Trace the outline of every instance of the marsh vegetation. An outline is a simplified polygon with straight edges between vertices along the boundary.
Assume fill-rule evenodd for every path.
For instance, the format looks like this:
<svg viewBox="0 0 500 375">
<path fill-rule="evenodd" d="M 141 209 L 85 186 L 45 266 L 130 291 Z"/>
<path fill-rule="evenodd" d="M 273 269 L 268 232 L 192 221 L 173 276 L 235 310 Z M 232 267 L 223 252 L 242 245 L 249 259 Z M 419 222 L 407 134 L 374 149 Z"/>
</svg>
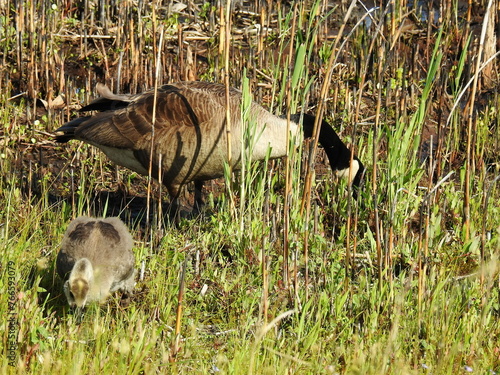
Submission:
<svg viewBox="0 0 500 375">
<path fill-rule="evenodd" d="M 497 41 L 497 1 L 462 2 L 457 0 L 428 2 L 396 1 L 386 4 L 339 1 L 234 1 L 229 9 L 224 2 L 182 1 L 4 1 L 0 1 L 0 293 L 1 373 L 82 373 L 417 374 L 500 373 L 500 204 L 498 152 L 500 147 Z M 184 80 L 219 82 L 235 87 L 276 114 L 321 112 L 367 167 L 363 189 L 355 200 L 344 183 L 335 180 L 322 151 L 312 141 L 291 150 L 288 159 L 246 164 L 241 172 L 209 183 L 204 190 L 207 206 L 202 215 L 172 224 L 165 213 L 169 198 L 159 183 L 114 165 L 94 147 L 77 142 L 56 145 L 51 132 L 77 115 L 75 111 L 93 99 L 96 82 L 106 83 L 115 93 L 138 93 L 159 85 Z M 135 296 L 127 307 L 120 306 L 119 296 L 103 305 L 90 305 L 79 325 L 68 307 L 54 264 L 67 223 L 81 215 L 122 217 L 132 232 L 138 272 Z M 191 186 L 183 198 L 187 208 L 194 202 Z"/>
</svg>

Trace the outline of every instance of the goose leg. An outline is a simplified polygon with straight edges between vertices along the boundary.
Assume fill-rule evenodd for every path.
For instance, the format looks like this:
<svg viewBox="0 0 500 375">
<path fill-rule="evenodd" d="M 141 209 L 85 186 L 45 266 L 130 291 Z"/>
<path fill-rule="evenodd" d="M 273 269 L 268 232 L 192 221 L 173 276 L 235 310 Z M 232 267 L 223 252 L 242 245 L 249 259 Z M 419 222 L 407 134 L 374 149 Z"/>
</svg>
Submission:
<svg viewBox="0 0 500 375">
<path fill-rule="evenodd" d="M 204 181 L 197 180 L 193 182 L 195 187 L 194 196 L 194 204 L 193 211 L 195 211 L 200 212 L 202 208 L 204 205 L 203 197 L 202 196 L 202 192 Z"/>
<path fill-rule="evenodd" d="M 169 218 L 174 220 L 174 222 L 179 223 L 180 221 L 180 217 L 181 205 L 179 196 L 180 192 L 180 187 L 178 186 L 168 186 L 167 189 L 171 198 L 167 213 Z"/>
</svg>

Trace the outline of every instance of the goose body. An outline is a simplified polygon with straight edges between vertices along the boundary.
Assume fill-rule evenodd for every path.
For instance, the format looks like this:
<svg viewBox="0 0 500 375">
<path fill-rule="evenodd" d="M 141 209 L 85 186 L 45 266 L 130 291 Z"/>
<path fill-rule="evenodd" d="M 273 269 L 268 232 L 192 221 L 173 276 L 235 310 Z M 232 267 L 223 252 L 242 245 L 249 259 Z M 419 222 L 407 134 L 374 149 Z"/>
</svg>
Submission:
<svg viewBox="0 0 500 375">
<path fill-rule="evenodd" d="M 226 107 L 225 86 L 218 84 L 199 82 L 182 82 L 162 86 L 157 90 L 156 99 L 154 90 L 135 95 L 114 95 L 105 85 L 97 84 L 97 91 L 102 96 L 80 110 L 84 112 L 94 110 L 101 111 L 93 115 L 77 118 L 56 130 L 56 141 L 61 142 L 77 139 L 98 147 L 114 162 L 147 176 L 152 155 L 152 175 L 164 184 L 172 198 L 177 198 L 181 187 L 192 180 L 199 185 L 204 181 L 220 177 L 224 175 L 224 164 L 228 159 L 226 120 Z M 287 120 L 272 114 L 253 101 L 249 110 L 249 120 L 255 127 L 253 135 L 247 143 L 252 145 L 252 160 L 264 160 L 269 150 L 271 158 L 284 157 L 287 152 Z M 349 169 L 351 153 L 330 126 L 323 120 L 319 140 L 326 151 L 333 170 L 345 175 Z M 229 100 L 231 119 L 231 160 L 233 169 L 239 168 L 244 131 L 241 119 L 241 92 L 231 88 Z M 290 126 L 291 136 L 311 137 L 315 118 L 309 115 L 303 115 L 303 136 L 299 128 L 300 115 L 292 115 Z M 359 184 L 364 167 L 355 156 L 350 175 L 354 185 Z M 154 110 L 156 123 L 152 127 Z"/>
<path fill-rule="evenodd" d="M 72 221 L 66 230 L 56 262 L 57 271 L 61 278 L 66 279 L 64 286 L 64 292 L 70 305 L 81 309 L 88 303 L 93 301 L 104 302 L 111 293 L 120 290 L 128 295 L 133 292 L 135 271 L 134 272 L 135 258 L 132 250 L 133 240 L 125 224 L 117 217 L 102 219 L 91 218 L 82 216 Z"/>
</svg>

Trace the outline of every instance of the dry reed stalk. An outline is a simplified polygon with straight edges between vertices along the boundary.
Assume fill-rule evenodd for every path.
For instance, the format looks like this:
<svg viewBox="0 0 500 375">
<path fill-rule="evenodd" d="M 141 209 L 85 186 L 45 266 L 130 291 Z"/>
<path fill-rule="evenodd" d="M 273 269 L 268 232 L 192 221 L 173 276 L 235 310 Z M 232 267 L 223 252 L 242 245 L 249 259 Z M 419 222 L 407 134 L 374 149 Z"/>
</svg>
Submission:
<svg viewBox="0 0 500 375">
<path fill-rule="evenodd" d="M 229 74 L 230 68 L 229 60 L 230 54 L 231 28 L 231 0 L 226 0 L 226 7 L 224 13 L 224 8 L 221 4 L 221 21 L 220 36 L 221 40 L 220 44 L 220 48 L 223 48 L 224 65 L 224 78 L 226 107 L 226 132 L 227 150 L 228 176 L 229 180 L 228 183 L 230 184 L 232 180 L 232 148 L 231 144 L 232 140 L 231 125 L 230 100 L 230 78 Z M 227 187 L 230 205 L 230 210 L 234 219 L 236 216 L 236 208 L 233 195 L 232 195 L 230 187 Z"/>
<path fill-rule="evenodd" d="M 262 296 L 262 319 L 265 325 L 268 321 L 269 297 L 269 273 L 268 266 L 269 262 L 268 257 L 265 253 L 265 245 L 262 248 L 262 261 L 261 265 L 262 269 L 262 285 L 263 289 Z"/>
<path fill-rule="evenodd" d="M 146 226 L 149 227 L 150 208 L 152 196 L 152 184 L 154 151 L 155 133 L 156 114 L 157 104 L 157 93 L 159 81 L 159 77 L 161 62 L 161 53 L 163 49 L 163 25 L 160 25 L 159 31 L 160 35 L 158 45 L 156 40 L 157 34 L 156 32 L 157 22 L 155 7 L 153 7 L 152 20 L 153 18 L 153 26 L 154 34 L 153 32 L 154 45 L 157 49 L 155 64 L 155 70 L 154 91 L 152 115 L 151 128 L 150 157 L 148 169 L 147 199 L 146 218 Z M 152 247 L 153 241 L 153 231 L 150 231 L 151 240 L 150 242 Z M 161 159 L 158 165 L 161 166 Z M 158 203 L 161 205 L 161 198 Z M 171 199 L 175 199 L 178 197 L 174 197 Z"/>
<path fill-rule="evenodd" d="M 161 240 L 162 233 L 163 219 L 162 196 L 162 184 L 163 180 L 162 166 L 162 154 L 160 154 L 158 160 L 158 187 L 159 191 L 158 192 L 157 209 L 156 214 L 157 218 L 156 227 L 154 231 L 156 234 L 156 240 Z M 156 91 L 153 105 L 155 108 L 156 104 Z M 150 242 L 153 243 L 153 235 L 152 233 Z"/>
<path fill-rule="evenodd" d="M 429 249 L 430 223 L 430 216 L 431 198 L 434 196 L 432 186 L 432 177 L 434 173 L 434 169 L 432 143 L 432 138 L 431 136 L 430 147 L 430 158 L 428 170 L 428 181 L 427 190 L 428 192 L 421 204 L 420 217 L 420 223 L 424 222 L 423 227 L 419 228 L 419 236 L 424 238 L 419 240 L 418 263 L 419 307 L 419 314 L 422 314 L 422 303 L 426 288 L 426 278 L 428 269 Z"/>
<path fill-rule="evenodd" d="M 267 324 L 267 320 L 269 304 L 269 268 L 270 254 L 269 257 L 266 253 L 266 245 L 270 242 L 273 235 L 272 231 L 270 231 L 269 236 L 262 236 L 262 240 L 261 245 L 262 249 L 261 254 L 262 280 L 262 304 L 261 308 L 262 314 L 262 319 L 266 325 Z M 265 194 L 264 201 L 264 218 L 267 228 L 272 228 L 272 225 L 270 217 L 270 199 L 271 183 L 271 179 L 268 179 L 267 187 L 264 193 Z M 269 171 L 272 175 L 272 166 Z M 271 164 L 275 164 L 272 161 Z"/>
<path fill-rule="evenodd" d="M 283 268 L 282 273 L 283 277 L 284 287 L 287 288 L 289 284 L 289 245 L 290 215 L 290 205 L 292 186 L 290 158 L 289 160 L 288 154 L 284 159 L 285 165 L 285 189 L 283 215 L 284 234 L 283 253 Z M 298 4 L 295 2 L 293 9 L 292 26 L 291 30 L 290 47 L 288 58 L 288 76 L 286 82 L 286 96 L 287 124 L 286 141 L 287 147 L 289 147 L 290 141 L 290 118 L 291 94 L 292 60 L 293 55 L 297 18 L 297 10 Z M 297 279 L 296 274 L 293 280 Z"/>
<path fill-rule="evenodd" d="M 483 208 L 481 238 L 480 254 L 481 258 L 481 271 L 480 280 L 482 285 L 484 285 L 484 280 L 485 276 L 484 274 L 486 263 L 486 231 L 488 210 L 489 199 L 491 195 L 491 191 L 496 184 L 500 178 L 500 175 L 497 175 L 493 181 L 489 185 L 488 189 L 483 189 L 483 205 L 482 203 Z M 487 182 L 484 182 L 485 187 Z"/>
<path fill-rule="evenodd" d="M 382 62 L 384 58 L 385 52 L 383 41 L 379 46 L 378 50 L 378 60 L 379 60 L 377 76 L 378 76 L 378 84 L 379 88 L 378 91 L 375 118 L 375 122 L 373 130 L 373 138 L 372 155 L 373 161 L 372 178 L 373 209 L 375 225 L 375 232 L 377 259 L 377 267 L 379 288 L 382 288 L 383 274 L 383 269 L 388 265 L 383 265 L 383 260 L 384 258 L 382 253 L 381 238 L 381 223 L 379 219 L 378 200 L 377 188 L 378 174 L 377 164 L 378 150 L 377 143 L 380 126 L 380 117 L 382 102 L 382 88 L 383 66 Z"/>
<path fill-rule="evenodd" d="M 181 273 L 179 281 L 179 286 L 178 299 L 176 311 L 176 322 L 175 326 L 174 339 L 171 346 L 171 354 L 169 358 L 169 362 L 175 362 L 177 354 L 179 353 L 180 349 L 181 330 L 183 305 L 185 284 L 185 279 L 187 260 L 187 255 L 186 253 L 184 261 L 182 265 Z M 186 250 L 192 246 L 188 245 L 182 250 Z"/>
<path fill-rule="evenodd" d="M 265 35 L 264 31 L 264 27 L 266 16 L 266 10 L 265 6 L 261 6 L 263 7 L 260 7 L 260 29 L 258 30 L 257 37 L 258 42 L 257 43 L 257 52 L 261 61 L 260 62 L 261 67 L 263 62 L 262 59 L 262 53 L 261 53 L 264 49 L 264 35 Z"/>
<path fill-rule="evenodd" d="M 479 80 L 479 74 L 481 71 L 481 63 L 483 59 L 483 54 L 484 44 L 488 27 L 490 15 L 490 11 L 494 0 L 489 0 L 484 17 L 478 49 L 476 56 L 476 62 L 474 72 L 471 96 L 469 102 L 469 108 L 467 128 L 467 146 L 465 178 L 465 185 L 464 204 L 463 209 L 464 213 L 463 220 L 463 224 L 465 231 L 465 236 L 464 240 L 468 242 L 470 235 L 470 183 L 473 158 L 472 151 L 472 138 L 476 133 L 476 119 L 474 115 L 475 104 L 474 106 Z"/>
<path fill-rule="evenodd" d="M 186 76 L 185 72 L 186 68 L 184 63 L 184 59 L 183 38 L 183 34 L 182 25 L 180 22 L 177 26 L 177 32 L 178 52 L 178 63 L 179 71 L 181 76 L 184 77 Z"/>
</svg>

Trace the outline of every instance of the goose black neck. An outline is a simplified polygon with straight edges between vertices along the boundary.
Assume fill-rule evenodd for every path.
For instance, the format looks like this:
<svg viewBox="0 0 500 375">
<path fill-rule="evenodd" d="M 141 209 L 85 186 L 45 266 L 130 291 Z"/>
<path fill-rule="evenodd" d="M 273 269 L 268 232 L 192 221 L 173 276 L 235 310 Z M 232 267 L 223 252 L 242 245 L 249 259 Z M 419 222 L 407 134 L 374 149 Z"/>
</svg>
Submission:
<svg viewBox="0 0 500 375">
<path fill-rule="evenodd" d="M 320 127 L 319 141 L 320 145 L 324 148 L 329 160 L 332 170 L 336 171 L 345 169 L 349 167 L 351 152 L 340 139 L 337 134 L 327 122 L 323 120 Z M 304 113 L 302 122 L 304 138 L 312 138 L 314 126 L 315 121 L 315 117 Z M 291 115 L 291 122 L 300 123 L 301 114 Z"/>
<path fill-rule="evenodd" d="M 326 121 L 322 120 L 320 127 L 320 131 L 318 140 L 320 144 L 324 149 L 326 153 L 333 171 L 340 171 L 349 168 L 351 157 L 351 152 L 341 140 L 334 130 Z M 291 120 L 299 125 L 302 116 L 302 122 L 304 138 L 312 138 L 315 120 L 315 116 L 300 113 L 291 115 Z M 354 156 L 353 159 L 359 163 L 359 168 L 352 182 L 354 196 L 356 195 L 357 187 L 360 185 L 364 170 L 364 166 L 358 158 Z"/>
</svg>

